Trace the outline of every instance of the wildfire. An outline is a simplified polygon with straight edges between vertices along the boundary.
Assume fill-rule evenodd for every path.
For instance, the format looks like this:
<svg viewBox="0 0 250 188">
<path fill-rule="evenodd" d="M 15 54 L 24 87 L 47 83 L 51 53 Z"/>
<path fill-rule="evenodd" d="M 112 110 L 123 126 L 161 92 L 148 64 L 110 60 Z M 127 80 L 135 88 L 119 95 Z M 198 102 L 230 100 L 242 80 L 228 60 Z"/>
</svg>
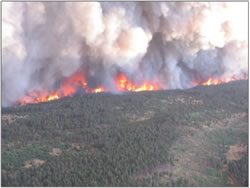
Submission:
<svg viewBox="0 0 250 188">
<path fill-rule="evenodd" d="M 92 93 L 97 93 L 104 92 L 106 90 L 104 88 L 100 87 L 101 88 L 97 88 L 93 90 L 92 89 Z"/>
<path fill-rule="evenodd" d="M 26 97 L 19 101 L 21 105 L 25 105 L 28 103 L 37 103 L 46 102 L 59 99 L 66 96 L 73 96 L 81 87 L 83 91 L 84 89 L 83 93 L 97 93 L 110 91 L 104 87 L 100 86 L 99 86 L 95 88 L 90 88 L 87 82 L 84 72 L 77 72 L 72 76 L 68 78 L 63 81 L 61 87 L 56 90 L 56 91 L 52 93 L 48 92 L 35 91 L 29 92 L 29 93 Z M 145 82 L 141 84 L 135 83 L 128 78 L 124 73 L 119 73 L 115 76 L 114 80 L 116 87 L 117 90 L 123 92 L 133 92 L 150 91 L 164 89 L 159 83 L 151 81 L 149 82 Z M 226 79 L 218 79 L 210 78 L 205 82 L 201 82 L 197 81 L 193 82 L 193 86 L 198 85 L 205 85 L 203 86 L 216 85 L 232 81 L 237 79 L 234 77 Z"/>
<path fill-rule="evenodd" d="M 56 94 L 48 97 L 48 101 L 55 100 L 59 99 L 59 98 L 58 94 Z"/>
<path fill-rule="evenodd" d="M 130 91 L 135 92 L 146 91 L 159 90 L 160 88 L 157 84 L 145 82 L 145 83 L 141 85 L 133 84 L 123 73 L 119 73 L 116 78 L 116 84 L 118 88 L 118 90 L 123 91 Z"/>
<path fill-rule="evenodd" d="M 209 80 L 202 84 L 202 85 L 206 86 L 213 85 L 217 85 L 221 83 L 219 80 L 213 80 L 211 77 Z"/>
<path fill-rule="evenodd" d="M 30 95 L 30 96 L 25 97 L 21 102 L 20 100 L 21 105 L 26 105 L 28 103 L 37 103 L 46 102 L 59 99 L 60 98 L 58 94 L 56 93 L 51 94 L 51 95 L 44 93 L 31 92 Z"/>
<path fill-rule="evenodd" d="M 213 85 L 217 85 L 223 83 L 225 83 L 236 80 L 237 79 L 233 76 L 232 78 L 224 79 L 220 79 L 222 80 L 210 78 L 205 82 L 201 84 L 205 86 Z"/>
</svg>

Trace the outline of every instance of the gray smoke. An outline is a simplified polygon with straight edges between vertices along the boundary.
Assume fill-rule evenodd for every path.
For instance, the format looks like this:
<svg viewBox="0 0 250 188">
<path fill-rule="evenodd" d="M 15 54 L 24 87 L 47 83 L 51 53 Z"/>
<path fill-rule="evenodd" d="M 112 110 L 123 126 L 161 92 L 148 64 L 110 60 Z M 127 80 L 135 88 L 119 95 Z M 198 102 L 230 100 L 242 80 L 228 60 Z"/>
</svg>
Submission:
<svg viewBox="0 0 250 188">
<path fill-rule="evenodd" d="M 223 80 L 234 76 L 238 79 L 246 78 L 248 71 L 247 37 L 248 31 L 248 2 L 209 2 L 80 2 L 3 2 L 2 33 L 3 42 L 2 59 L 2 105 L 6 106 L 14 103 L 21 98 L 26 96 L 31 91 L 52 91 L 59 87 L 64 80 L 80 70 L 84 71 L 89 86 L 93 88 L 102 86 L 116 92 L 114 77 L 118 72 L 122 72 L 135 83 L 140 83 L 153 80 L 159 82 L 164 89 L 184 88 L 191 87 L 194 80 L 205 81 L 211 77 Z"/>
</svg>

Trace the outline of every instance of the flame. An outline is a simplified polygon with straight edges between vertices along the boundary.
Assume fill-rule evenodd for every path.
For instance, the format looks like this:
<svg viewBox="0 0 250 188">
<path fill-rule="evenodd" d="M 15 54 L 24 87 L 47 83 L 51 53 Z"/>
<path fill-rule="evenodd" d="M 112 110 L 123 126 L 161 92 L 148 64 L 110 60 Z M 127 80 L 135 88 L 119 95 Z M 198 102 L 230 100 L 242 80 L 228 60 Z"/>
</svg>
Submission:
<svg viewBox="0 0 250 188">
<path fill-rule="evenodd" d="M 65 80 L 64 81 L 62 87 L 59 89 L 62 94 L 63 92 L 63 96 L 71 96 L 77 92 L 77 88 L 81 87 L 85 89 L 86 89 L 88 85 L 86 80 L 85 78 L 85 74 L 82 72 L 78 72 L 76 73 L 72 76 Z"/>
<path fill-rule="evenodd" d="M 54 93 L 50 94 L 48 92 L 44 92 L 34 91 L 29 92 L 28 96 L 21 100 L 20 99 L 20 104 L 23 105 L 25 105 L 29 103 L 37 103 L 46 102 L 54 100 L 57 100 L 63 97 L 68 96 L 72 97 L 77 91 L 79 88 L 79 87 L 84 89 L 85 93 L 98 93 L 102 92 L 107 91 L 105 88 L 101 87 L 99 87 L 92 89 L 89 88 L 86 80 L 84 72 L 77 72 L 72 76 L 64 80 L 61 87 Z"/>
<path fill-rule="evenodd" d="M 217 85 L 221 83 L 222 82 L 218 80 L 214 80 L 211 78 L 209 79 L 207 79 L 209 80 L 205 82 L 201 85 L 207 86 L 212 85 Z"/>
<path fill-rule="evenodd" d="M 92 93 L 97 93 L 104 92 L 106 90 L 102 87 L 98 88 L 97 88 L 93 90 L 92 89 Z"/>
<path fill-rule="evenodd" d="M 141 85 L 135 84 L 132 83 L 123 73 L 119 73 L 116 77 L 116 85 L 118 90 L 121 91 L 130 91 L 134 92 L 147 91 L 159 90 L 160 88 L 158 84 L 146 82 Z"/>
<path fill-rule="evenodd" d="M 209 78 L 206 82 L 202 83 L 202 85 L 207 86 L 212 85 L 216 85 L 229 82 L 236 80 L 235 76 L 232 76 L 234 77 L 223 79 L 217 79 Z"/>
<path fill-rule="evenodd" d="M 59 98 L 58 94 L 54 94 L 56 95 L 52 95 L 48 97 L 48 101 L 55 100 L 59 99 Z"/>
<path fill-rule="evenodd" d="M 61 86 L 55 92 L 41 91 L 32 91 L 28 93 L 28 95 L 19 101 L 21 105 L 25 105 L 29 103 L 37 103 L 46 102 L 59 99 L 66 96 L 70 96 L 71 97 L 81 88 L 84 90 L 83 93 L 97 93 L 110 91 L 108 89 L 102 86 L 99 86 L 95 88 L 90 88 L 87 82 L 84 72 L 78 72 L 63 81 Z M 140 84 L 134 82 L 129 79 L 125 74 L 120 72 L 115 76 L 114 81 L 117 90 L 121 92 L 133 92 L 150 91 L 164 89 L 159 82 L 153 81 L 147 81 Z M 201 85 L 207 86 L 212 85 L 217 85 L 222 83 L 226 83 L 238 79 L 234 76 L 226 79 L 222 79 L 210 78 L 204 82 L 197 80 L 193 81 L 192 86 Z"/>
<path fill-rule="evenodd" d="M 50 94 L 44 93 L 31 92 L 29 95 L 30 96 L 25 97 L 24 99 L 20 101 L 21 105 L 25 105 L 29 103 L 37 103 L 46 102 L 59 99 L 60 98 L 58 93 L 54 93 L 49 95 Z"/>
</svg>

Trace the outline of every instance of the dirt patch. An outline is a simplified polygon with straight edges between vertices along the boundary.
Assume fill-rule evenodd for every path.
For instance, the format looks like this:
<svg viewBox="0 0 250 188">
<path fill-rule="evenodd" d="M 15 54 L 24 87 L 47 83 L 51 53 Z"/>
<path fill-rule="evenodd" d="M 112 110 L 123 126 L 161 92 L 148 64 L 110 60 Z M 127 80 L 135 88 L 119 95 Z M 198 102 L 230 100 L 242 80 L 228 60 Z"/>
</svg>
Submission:
<svg viewBox="0 0 250 188">
<path fill-rule="evenodd" d="M 53 148 L 52 151 L 51 153 L 50 151 L 50 155 L 54 156 L 58 156 L 62 153 L 61 149 L 57 148 Z"/>
<path fill-rule="evenodd" d="M 155 112 L 153 111 L 149 111 L 145 112 L 143 116 L 138 118 L 137 121 L 144 121 L 152 118 L 155 114 Z"/>
<path fill-rule="evenodd" d="M 185 103 L 185 98 L 179 96 L 177 97 L 166 100 L 166 99 L 159 100 L 163 103 L 168 104 L 172 105 L 170 104 L 175 104 L 177 102 Z"/>
<path fill-rule="evenodd" d="M 35 167 L 36 168 L 40 166 L 46 162 L 43 160 L 38 159 L 34 159 L 32 160 L 26 161 L 25 164 L 25 168 L 30 168 Z"/>
<path fill-rule="evenodd" d="M 144 114 L 140 116 L 134 115 L 136 114 L 131 114 L 129 115 L 130 121 L 131 122 L 144 121 L 152 118 L 155 114 L 155 112 L 153 111 L 148 111 L 144 113 Z"/>
<path fill-rule="evenodd" d="M 178 102 L 184 103 L 185 101 L 185 99 L 181 97 L 177 97 L 176 96 L 175 101 Z"/>
<path fill-rule="evenodd" d="M 203 128 L 204 128 L 209 131 L 219 128 L 230 127 L 234 126 L 241 127 L 248 126 L 248 123 L 245 119 L 247 115 L 246 113 L 237 113 L 233 114 L 229 117 L 222 119 L 224 120 L 212 121 L 207 121 L 203 123 Z M 224 111 L 218 111 L 215 113 L 221 113 Z M 206 126 L 209 124 L 211 126 Z M 238 123 L 239 122 L 241 123 Z"/>
<path fill-rule="evenodd" d="M 229 161 L 240 160 L 245 152 L 247 152 L 247 146 L 242 144 L 239 144 L 235 145 L 231 145 L 229 150 L 226 156 L 227 156 L 227 160 Z"/>
<path fill-rule="evenodd" d="M 79 149 L 81 148 L 79 144 L 75 143 L 72 143 L 72 148 L 77 150 L 81 150 Z"/>
<path fill-rule="evenodd" d="M 201 100 L 200 100 L 195 99 L 191 100 L 191 103 L 195 105 L 202 104 L 203 104 L 203 101 Z"/>
<path fill-rule="evenodd" d="M 29 116 L 27 115 L 22 115 L 24 116 L 20 115 L 15 115 L 7 114 L 3 114 L 2 116 L 2 120 L 7 120 L 9 123 L 10 124 L 14 122 L 18 119 L 26 118 Z"/>
</svg>

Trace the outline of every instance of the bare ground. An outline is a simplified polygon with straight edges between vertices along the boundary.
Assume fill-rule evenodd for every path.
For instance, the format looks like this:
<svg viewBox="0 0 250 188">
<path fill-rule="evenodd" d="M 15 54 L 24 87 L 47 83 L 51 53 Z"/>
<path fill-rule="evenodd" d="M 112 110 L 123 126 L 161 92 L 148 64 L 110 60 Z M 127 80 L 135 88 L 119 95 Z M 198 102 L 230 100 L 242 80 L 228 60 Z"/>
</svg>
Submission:
<svg viewBox="0 0 250 188">
<path fill-rule="evenodd" d="M 40 166 L 45 163 L 45 161 L 40 159 L 34 159 L 32 160 L 26 161 L 25 164 L 25 168 L 30 168 L 35 167 L 36 168 Z"/>
<path fill-rule="evenodd" d="M 52 151 L 51 153 L 50 151 L 50 155 L 54 156 L 58 156 L 62 153 L 61 149 L 57 148 L 53 148 Z"/>
<path fill-rule="evenodd" d="M 131 122 L 135 122 L 144 121 L 152 118 L 153 116 L 154 118 L 155 112 L 153 111 L 148 111 L 146 112 L 142 115 L 138 116 L 135 114 L 127 114 L 129 115 L 128 118 L 129 116 L 129 121 Z"/>
<path fill-rule="evenodd" d="M 18 119 L 26 118 L 29 116 L 27 115 L 24 116 L 20 115 L 7 114 L 3 114 L 2 116 L 2 120 L 7 120 L 9 123 L 10 124 L 14 122 Z"/>
<path fill-rule="evenodd" d="M 247 146 L 242 144 L 238 144 L 234 145 L 231 145 L 229 150 L 227 154 L 227 160 L 230 161 L 236 160 L 240 160 L 245 152 L 247 152 Z"/>
</svg>

